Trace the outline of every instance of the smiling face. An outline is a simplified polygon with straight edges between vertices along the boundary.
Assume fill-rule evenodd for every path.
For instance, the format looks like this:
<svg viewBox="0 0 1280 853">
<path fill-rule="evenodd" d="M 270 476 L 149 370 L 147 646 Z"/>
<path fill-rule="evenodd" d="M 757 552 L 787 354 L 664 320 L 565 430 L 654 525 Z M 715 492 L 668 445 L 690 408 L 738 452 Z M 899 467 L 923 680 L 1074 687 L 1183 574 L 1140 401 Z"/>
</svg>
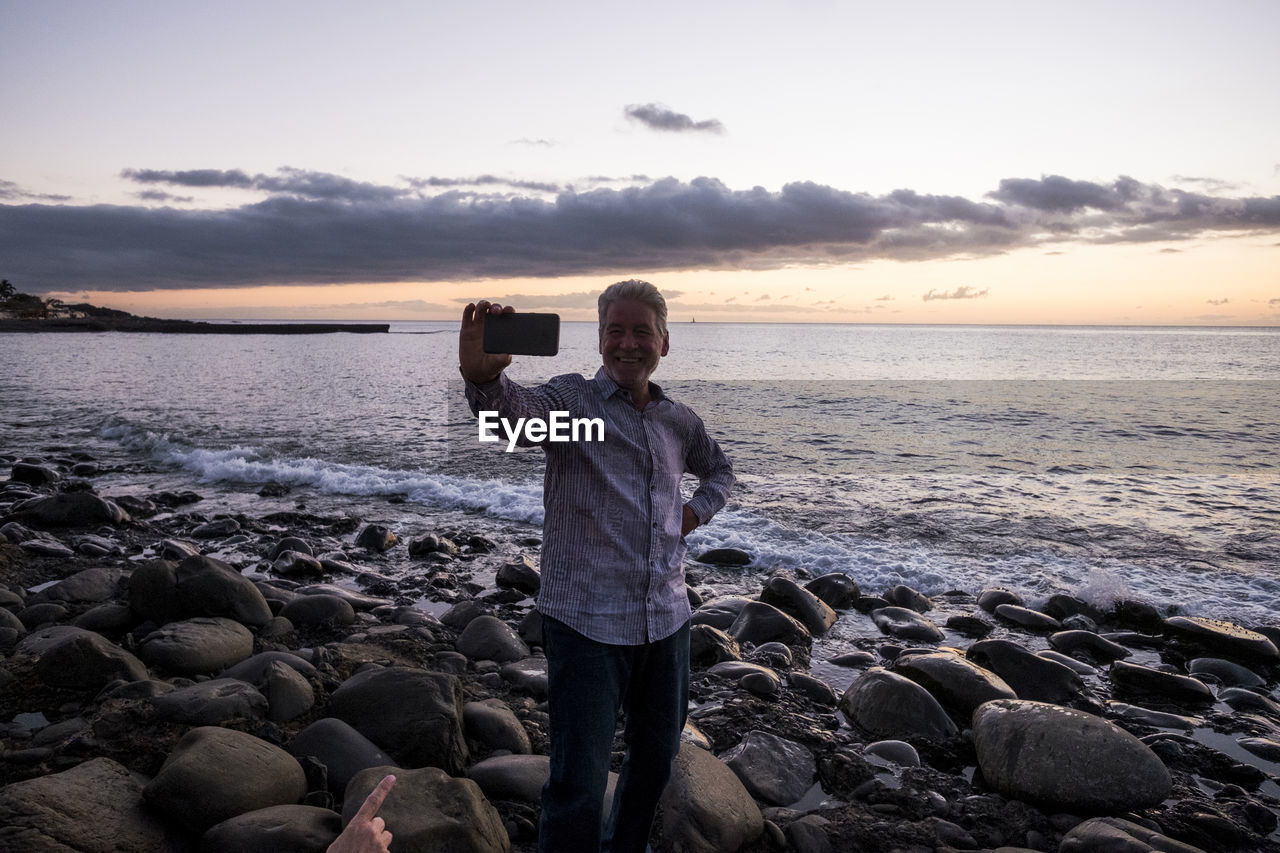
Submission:
<svg viewBox="0 0 1280 853">
<path fill-rule="evenodd" d="M 620 386 L 629 389 L 634 397 L 647 398 L 648 379 L 669 349 L 669 336 L 659 332 L 656 312 L 652 307 L 634 299 L 619 299 L 609 306 L 600 335 L 599 351 L 602 355 L 604 371 Z"/>
</svg>

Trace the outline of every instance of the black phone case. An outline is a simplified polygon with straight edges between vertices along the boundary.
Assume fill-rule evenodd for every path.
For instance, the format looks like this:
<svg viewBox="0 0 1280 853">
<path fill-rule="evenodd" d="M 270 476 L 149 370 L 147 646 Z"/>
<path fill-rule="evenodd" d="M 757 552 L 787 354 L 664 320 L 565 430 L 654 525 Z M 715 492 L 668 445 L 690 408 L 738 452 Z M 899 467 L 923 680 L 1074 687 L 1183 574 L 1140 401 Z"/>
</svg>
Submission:
<svg viewBox="0 0 1280 853">
<path fill-rule="evenodd" d="M 485 316 L 483 351 L 488 353 L 541 356 L 555 356 L 558 351 L 559 328 L 560 320 L 558 313 L 510 313 Z"/>
</svg>

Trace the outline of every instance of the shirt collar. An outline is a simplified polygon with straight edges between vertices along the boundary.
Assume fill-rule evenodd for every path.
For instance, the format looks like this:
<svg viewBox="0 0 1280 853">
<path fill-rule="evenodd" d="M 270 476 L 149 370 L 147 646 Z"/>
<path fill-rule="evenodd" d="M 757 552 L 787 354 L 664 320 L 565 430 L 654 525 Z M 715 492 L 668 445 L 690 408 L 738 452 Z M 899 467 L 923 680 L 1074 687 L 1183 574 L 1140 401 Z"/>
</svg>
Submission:
<svg viewBox="0 0 1280 853">
<path fill-rule="evenodd" d="M 602 399 L 606 399 L 623 390 L 604 370 L 601 366 L 591 381 Z M 662 401 L 666 399 L 661 387 L 651 381 L 648 384 L 651 401 Z"/>
</svg>

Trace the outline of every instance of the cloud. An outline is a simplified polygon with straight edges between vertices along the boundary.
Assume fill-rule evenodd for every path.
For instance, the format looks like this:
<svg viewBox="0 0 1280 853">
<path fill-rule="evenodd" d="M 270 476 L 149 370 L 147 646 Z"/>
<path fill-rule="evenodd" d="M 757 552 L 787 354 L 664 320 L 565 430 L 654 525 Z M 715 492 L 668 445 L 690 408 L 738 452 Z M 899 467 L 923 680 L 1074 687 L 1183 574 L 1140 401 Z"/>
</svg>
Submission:
<svg viewBox="0 0 1280 853">
<path fill-rule="evenodd" d="M 1268 300 L 1268 306 L 1280 306 L 1280 298 L 1272 298 Z"/>
<path fill-rule="evenodd" d="M 0 201 L 13 201 L 29 199 L 44 201 L 69 201 L 71 197 L 62 195 L 34 193 L 24 189 L 15 182 L 0 179 Z"/>
<path fill-rule="evenodd" d="M 531 138 L 520 138 L 522 139 L 513 140 L 511 144 L 535 147 L 553 147 L 556 143 L 550 140 L 539 138 L 535 139 Z"/>
<path fill-rule="evenodd" d="M 1206 300 L 1206 304 L 1217 306 L 1225 305 L 1229 303 L 1229 298 L 1223 298 L 1221 299 L 1212 299 Z"/>
<path fill-rule="evenodd" d="M 1166 254 L 1177 254 L 1182 253 L 1183 250 L 1175 248 L 1169 247 L 1159 249 L 1159 253 Z"/>
<path fill-rule="evenodd" d="M 1106 185 L 1058 178 L 1007 179 L 983 201 L 903 189 L 879 196 L 803 181 L 780 188 L 735 190 L 712 178 L 653 180 L 640 185 L 555 190 L 555 184 L 485 175 L 468 178 L 405 178 L 393 185 L 375 184 L 319 172 L 284 167 L 273 174 L 250 174 L 242 170 L 126 170 L 124 178 L 158 192 L 167 187 L 230 188 L 265 193 L 262 199 L 233 208 L 0 203 L 0 224 L 7 278 L 22 280 L 28 291 L 125 290 L 362 282 L 439 281 L 595 275 L 617 278 L 689 269 L 764 270 L 853 263 L 876 259 L 905 261 L 976 257 L 1067 243 L 1174 243 L 1208 234 L 1280 234 L 1280 196 L 1235 198 L 1189 193 L 1123 178 Z M 0 183 L 8 198 L 21 191 Z"/>
<path fill-rule="evenodd" d="M 637 121 L 653 130 L 668 132 L 708 132 L 722 135 L 726 129 L 718 119 L 695 121 L 687 115 L 675 112 L 659 104 L 651 103 L 640 105 L 628 105 L 624 110 L 624 114 L 630 119 Z"/>
<path fill-rule="evenodd" d="M 881 297 L 877 297 L 875 301 L 879 302 L 883 302 L 894 301 L 895 297 L 891 295 L 886 295 Z"/>
<path fill-rule="evenodd" d="M 922 296 L 923 301 L 970 299 L 980 298 L 987 296 L 990 288 L 985 288 L 979 291 L 975 290 L 969 286 L 965 285 L 956 287 L 953 291 L 936 292 L 936 289 L 931 289 Z"/>
<path fill-rule="evenodd" d="M 189 203 L 195 200 L 193 196 L 177 196 L 162 190 L 145 190 L 134 194 L 137 197 L 145 201 L 160 202 L 174 202 Z"/>
</svg>

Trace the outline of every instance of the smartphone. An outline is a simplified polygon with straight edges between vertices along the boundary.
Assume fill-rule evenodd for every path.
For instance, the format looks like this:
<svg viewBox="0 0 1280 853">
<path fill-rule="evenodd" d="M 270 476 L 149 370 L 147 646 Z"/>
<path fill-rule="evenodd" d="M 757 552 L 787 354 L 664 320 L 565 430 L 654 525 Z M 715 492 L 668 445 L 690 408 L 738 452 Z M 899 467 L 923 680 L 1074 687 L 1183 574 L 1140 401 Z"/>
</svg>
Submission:
<svg viewBox="0 0 1280 853">
<path fill-rule="evenodd" d="M 545 356 L 555 356 L 558 351 L 559 327 L 560 319 L 558 314 L 548 313 L 504 313 L 485 316 L 483 350 L 487 353 Z"/>
</svg>

